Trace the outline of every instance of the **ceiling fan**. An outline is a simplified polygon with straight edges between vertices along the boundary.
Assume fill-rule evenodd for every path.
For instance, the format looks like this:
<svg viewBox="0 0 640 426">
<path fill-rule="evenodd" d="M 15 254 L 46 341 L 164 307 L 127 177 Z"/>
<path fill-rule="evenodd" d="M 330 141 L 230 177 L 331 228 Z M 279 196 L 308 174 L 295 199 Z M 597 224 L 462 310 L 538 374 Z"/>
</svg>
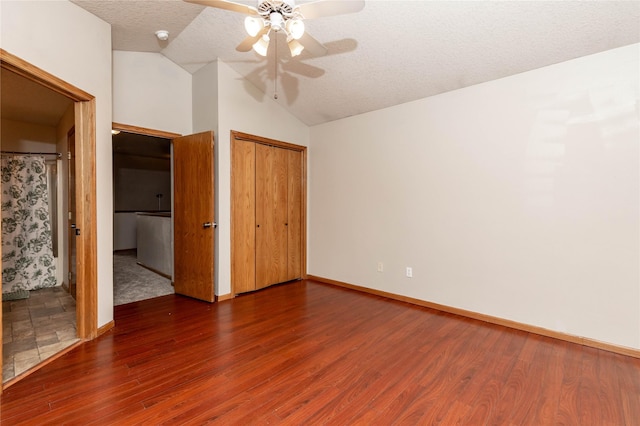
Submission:
<svg viewBox="0 0 640 426">
<path fill-rule="evenodd" d="M 248 35 L 235 49 L 244 53 L 252 49 L 262 56 L 267 56 L 271 31 L 285 33 L 288 46 L 292 57 L 298 56 L 305 48 L 312 56 L 324 56 L 327 52 L 327 48 L 312 36 L 305 32 L 304 20 L 357 12 L 364 8 L 364 0 L 319 0 L 295 5 L 295 0 L 257 0 L 256 7 L 224 0 L 183 0 L 187 2 L 241 13 L 249 15 L 245 19 L 244 25 Z"/>
</svg>

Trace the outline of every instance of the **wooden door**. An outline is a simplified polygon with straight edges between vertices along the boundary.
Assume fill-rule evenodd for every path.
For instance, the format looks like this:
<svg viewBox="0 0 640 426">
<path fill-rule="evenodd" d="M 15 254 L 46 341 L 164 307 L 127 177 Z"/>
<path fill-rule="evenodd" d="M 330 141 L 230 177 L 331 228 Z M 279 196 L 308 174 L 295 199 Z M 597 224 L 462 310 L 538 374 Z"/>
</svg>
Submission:
<svg viewBox="0 0 640 426">
<path fill-rule="evenodd" d="M 236 294 L 256 290 L 256 251 L 255 247 L 256 231 L 255 208 L 256 187 L 255 168 L 256 143 L 233 138 L 232 143 L 232 160 L 231 213 L 232 221 L 231 232 L 232 236 L 231 255 L 231 278 L 233 285 L 233 290 Z"/>
<path fill-rule="evenodd" d="M 210 302 L 215 301 L 214 264 L 214 143 L 213 131 L 172 139 L 173 151 L 174 183 L 174 283 L 175 293 Z"/>
<path fill-rule="evenodd" d="M 305 277 L 306 247 L 306 190 L 306 147 L 238 132 L 232 130 L 231 149 L 231 277 L 233 294 L 238 294 L 259 289 L 271 285 Z"/>
<path fill-rule="evenodd" d="M 287 206 L 288 210 L 287 243 L 287 276 L 286 280 L 292 280 L 302 278 L 302 184 L 303 180 L 302 173 L 302 153 L 299 151 L 287 150 L 287 165 L 288 195 Z"/>
<path fill-rule="evenodd" d="M 68 282 L 69 292 L 74 299 L 76 298 L 77 275 L 76 262 L 77 252 L 76 229 L 77 231 L 76 214 L 76 195 L 75 187 L 76 171 L 75 163 L 76 159 L 75 138 L 75 127 L 69 131 L 67 139 L 68 145 L 68 186 L 67 190 L 68 196 L 68 225 L 67 229 L 68 235 Z"/>
<path fill-rule="evenodd" d="M 287 207 L 287 150 L 266 145 L 258 144 L 256 148 L 256 283 L 256 290 L 272 284 L 287 281 L 287 240 L 288 236 Z"/>
</svg>

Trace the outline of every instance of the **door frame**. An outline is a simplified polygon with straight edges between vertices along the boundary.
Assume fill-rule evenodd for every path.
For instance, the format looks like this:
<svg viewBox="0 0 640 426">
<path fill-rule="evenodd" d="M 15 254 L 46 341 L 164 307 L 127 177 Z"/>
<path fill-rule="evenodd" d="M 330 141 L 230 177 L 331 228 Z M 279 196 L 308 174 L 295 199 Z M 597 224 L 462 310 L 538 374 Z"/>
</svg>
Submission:
<svg viewBox="0 0 640 426">
<path fill-rule="evenodd" d="M 67 176 L 66 176 L 68 196 L 67 197 L 68 205 L 66 221 L 67 239 L 67 260 L 68 272 L 67 276 L 68 282 L 68 290 L 74 299 L 76 298 L 77 283 L 76 274 L 76 266 L 73 260 L 77 257 L 75 253 L 76 248 L 75 233 L 71 231 L 71 225 L 75 226 L 75 192 L 73 198 L 74 203 L 71 203 L 72 195 L 71 189 L 75 189 L 76 176 L 75 175 L 75 167 L 72 168 L 71 159 L 75 159 L 76 152 L 75 131 L 75 125 L 67 132 L 67 158 L 69 162 L 67 166 Z"/>
<path fill-rule="evenodd" d="M 152 129 L 136 126 L 120 123 L 112 122 L 112 129 L 114 130 L 121 131 L 143 135 L 148 136 L 157 137 L 167 139 L 173 139 L 177 137 L 183 136 L 183 135 L 176 133 L 169 132 L 160 130 Z"/>
<path fill-rule="evenodd" d="M 292 150 L 301 152 L 302 158 L 301 185 L 301 202 L 302 206 L 301 211 L 301 257 L 300 261 L 301 265 L 301 279 L 307 279 L 307 271 L 306 267 L 307 263 L 307 147 L 264 137 L 254 135 L 233 130 L 230 133 L 231 157 L 233 158 L 235 146 L 234 140 L 240 140 Z M 234 268 L 233 261 L 236 242 L 231 238 L 230 246 L 231 262 L 231 298 L 235 297 Z M 234 215 L 234 206 L 231 202 L 231 221 L 230 226 L 231 236 L 234 236 L 234 223 L 233 219 Z M 230 180 L 231 188 L 230 193 L 233 194 L 234 178 L 233 161 L 231 161 Z"/>
<path fill-rule="evenodd" d="M 183 136 L 181 134 L 136 126 L 120 123 L 112 122 L 112 130 L 154 137 L 173 140 L 172 139 Z M 173 216 L 171 219 L 172 236 L 171 234 L 172 242 L 172 247 L 173 245 Z M 171 170 L 171 187 L 173 192 L 173 170 Z M 173 202 L 172 200 L 171 209 L 173 215 Z M 173 194 L 170 195 L 173 201 Z M 171 277 L 172 283 L 173 286 L 173 277 Z M 173 252 L 173 247 L 172 248 L 172 254 Z"/>
<path fill-rule="evenodd" d="M 95 160 L 96 130 L 96 105 L 94 96 L 0 48 L 0 67 L 65 96 L 74 102 L 74 121 L 76 136 L 76 174 L 78 178 L 76 184 L 76 210 L 78 226 L 81 230 L 81 235 L 77 237 L 77 258 L 76 263 L 78 288 L 76 302 L 76 318 L 77 336 L 83 340 L 90 340 L 97 337 L 97 237 L 96 210 L 96 183 Z M 2 366 L 2 360 L 0 356 L 0 371 Z M 0 327 L 2 324 L 2 319 L 0 314 Z M 3 339 L 0 333 L 0 345 Z"/>
</svg>

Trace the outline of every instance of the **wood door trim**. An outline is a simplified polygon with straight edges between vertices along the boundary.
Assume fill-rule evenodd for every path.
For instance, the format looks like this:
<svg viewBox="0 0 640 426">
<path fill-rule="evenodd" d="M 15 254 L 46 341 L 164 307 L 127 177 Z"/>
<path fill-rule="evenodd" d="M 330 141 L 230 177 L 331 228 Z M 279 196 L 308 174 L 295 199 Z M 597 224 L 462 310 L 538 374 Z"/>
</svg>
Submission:
<svg viewBox="0 0 640 426">
<path fill-rule="evenodd" d="M 76 156 L 76 171 L 79 183 L 76 192 L 76 199 L 83 200 L 78 209 L 78 222 L 82 233 L 78 240 L 79 253 L 82 253 L 83 261 L 79 263 L 77 270 L 78 279 L 82 279 L 82 290 L 78 296 L 76 305 L 77 331 L 78 337 L 82 339 L 94 339 L 97 334 L 97 256 L 96 190 L 95 155 L 96 136 L 95 119 L 95 97 L 84 91 L 0 48 L 0 67 L 18 74 L 27 79 L 65 96 L 75 102 Z"/>
<path fill-rule="evenodd" d="M 301 250 L 300 254 L 301 262 L 301 279 L 307 279 L 307 271 L 306 267 L 307 263 L 307 150 L 306 148 L 301 151 L 302 158 L 301 175 L 301 221 L 300 225 L 301 229 Z"/>
<path fill-rule="evenodd" d="M 5 69 L 13 72 L 29 80 L 46 87 L 75 101 L 87 101 L 92 100 L 94 96 L 39 68 L 8 52 L 0 48 L 0 55 L 1 67 Z"/>
<path fill-rule="evenodd" d="M 75 170 L 76 174 L 76 222 L 80 231 L 79 239 L 76 244 L 76 266 L 77 328 L 79 337 L 86 339 L 92 339 L 97 337 L 97 234 L 96 184 L 95 139 L 96 130 L 95 125 L 95 99 L 87 102 L 79 102 L 75 104 L 76 150 Z"/>
<path fill-rule="evenodd" d="M 300 255 L 301 269 L 301 279 L 307 279 L 307 271 L 306 267 L 307 263 L 307 147 L 264 137 L 249 134 L 233 130 L 230 133 L 231 156 L 233 156 L 234 145 L 234 139 L 269 145 L 301 152 L 302 158 L 301 183 L 301 201 L 302 205 L 301 214 L 301 251 Z M 231 177 L 231 194 L 233 194 L 234 176 L 233 166 L 230 171 Z M 234 253 L 234 242 L 232 238 L 230 245 L 230 249 L 231 259 L 233 259 Z M 235 297 L 236 294 L 232 277 L 231 282 L 231 298 Z M 233 229 L 234 225 L 233 220 L 233 212 L 231 214 L 232 219 L 230 225 L 231 235 L 233 235 Z"/>
<path fill-rule="evenodd" d="M 67 214 L 67 259 L 68 273 L 67 277 L 68 281 L 68 291 L 75 300 L 77 296 L 77 264 L 75 260 L 77 256 L 76 245 L 76 236 L 71 230 L 71 225 L 76 226 L 76 206 L 75 191 L 70 191 L 71 188 L 75 189 L 76 174 L 75 169 L 76 146 L 75 139 L 75 125 L 67 132 L 67 159 L 68 163 L 67 168 L 67 190 L 68 194 L 67 199 L 68 203 Z"/>
<path fill-rule="evenodd" d="M 182 136 L 181 134 L 152 129 L 136 126 L 113 122 L 112 125 L 112 129 L 141 135 L 157 137 L 171 139 Z"/>
<path fill-rule="evenodd" d="M 6 389 L 18 382 L 24 379 L 28 376 L 37 371 L 41 368 L 49 364 L 65 355 L 81 345 L 84 341 L 78 341 L 68 346 L 37 364 L 37 365 L 27 370 L 4 383 L 2 387 Z"/>
<path fill-rule="evenodd" d="M 281 148 L 288 149 L 296 151 L 306 151 L 307 147 L 277 140 L 236 131 L 232 130 L 231 133 L 231 138 L 267 145 L 273 146 Z"/>
</svg>

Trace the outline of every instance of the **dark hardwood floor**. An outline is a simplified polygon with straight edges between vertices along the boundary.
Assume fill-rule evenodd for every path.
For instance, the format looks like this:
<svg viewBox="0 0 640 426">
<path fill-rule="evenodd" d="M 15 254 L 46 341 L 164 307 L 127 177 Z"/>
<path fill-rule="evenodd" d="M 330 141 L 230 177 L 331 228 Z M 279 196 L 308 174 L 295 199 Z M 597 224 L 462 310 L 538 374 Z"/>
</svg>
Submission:
<svg viewBox="0 0 640 426">
<path fill-rule="evenodd" d="M 573 425 L 640 425 L 640 360 L 460 317 L 328 285 L 302 281 L 270 288 L 213 305 L 174 295 L 115 307 L 116 327 L 99 338 L 77 348 L 5 390 L 1 405 L 1 424 L 204 424 L 356 424 Z"/>
</svg>

